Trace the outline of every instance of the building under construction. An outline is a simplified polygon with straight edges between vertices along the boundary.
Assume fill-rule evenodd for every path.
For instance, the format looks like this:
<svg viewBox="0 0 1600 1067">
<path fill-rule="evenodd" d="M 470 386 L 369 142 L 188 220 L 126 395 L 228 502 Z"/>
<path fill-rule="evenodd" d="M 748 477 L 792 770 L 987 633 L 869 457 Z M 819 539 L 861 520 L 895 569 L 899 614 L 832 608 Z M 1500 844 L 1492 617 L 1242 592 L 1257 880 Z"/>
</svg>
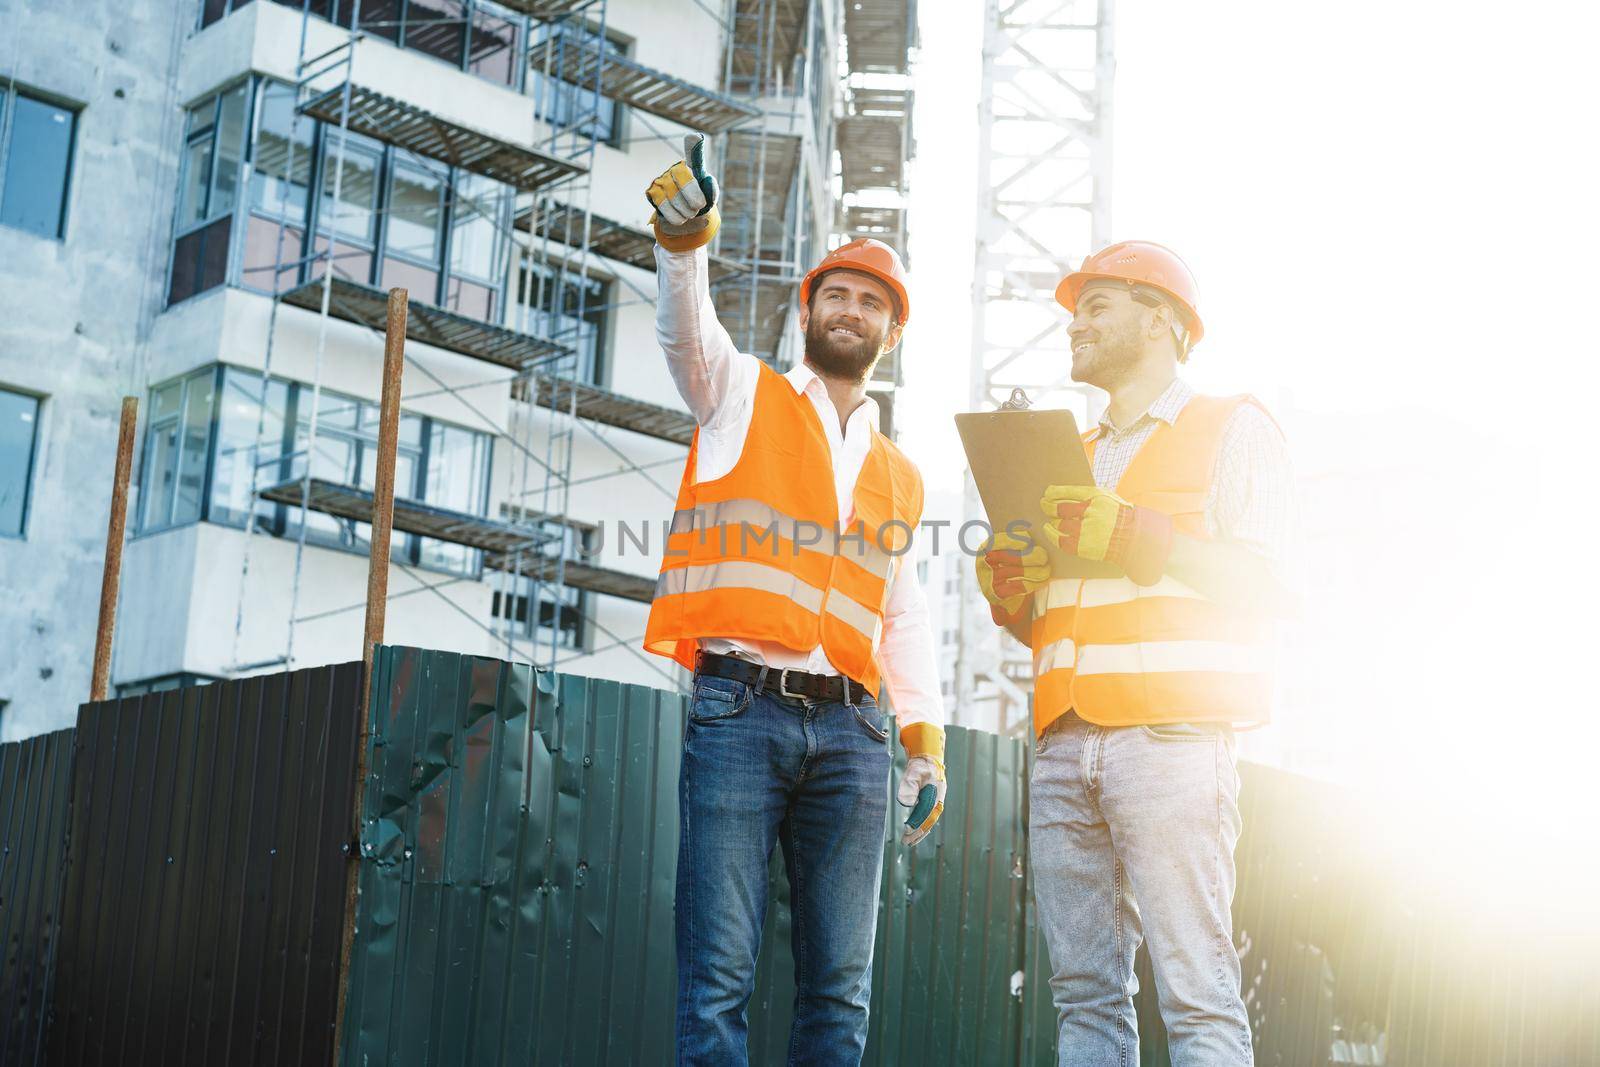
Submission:
<svg viewBox="0 0 1600 1067">
<path fill-rule="evenodd" d="M 6 295 L 0 388 L 7 476 L 0 494 L 0 581 L 28 601 L 1 621 L 0 739 L 66 726 L 54 717 L 86 696 L 119 395 L 141 398 L 112 684 L 123 695 L 220 678 L 358 659 L 375 467 L 386 289 L 410 291 L 386 639 L 557 666 L 567 671 L 672 687 L 677 669 L 638 650 L 668 514 L 693 427 L 672 386 L 654 336 L 654 263 L 643 190 L 693 131 L 709 132 L 729 211 L 711 259 L 714 301 L 737 345 L 782 368 L 798 357 L 794 311 L 798 277 L 834 243 L 865 234 L 905 247 L 915 13 L 910 0 L 321 0 L 39 5 L 6 0 L 0 60 L 0 275 Z M 882 363 L 874 386 L 889 422 L 899 357 Z"/>
</svg>

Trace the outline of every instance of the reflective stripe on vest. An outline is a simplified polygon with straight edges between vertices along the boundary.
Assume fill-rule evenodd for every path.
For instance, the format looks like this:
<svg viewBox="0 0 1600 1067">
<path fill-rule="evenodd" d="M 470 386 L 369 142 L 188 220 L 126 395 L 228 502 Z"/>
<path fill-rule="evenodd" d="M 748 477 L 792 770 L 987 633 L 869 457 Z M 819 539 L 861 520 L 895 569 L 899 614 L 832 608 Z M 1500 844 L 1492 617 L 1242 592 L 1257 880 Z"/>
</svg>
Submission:
<svg viewBox="0 0 1600 1067">
<path fill-rule="evenodd" d="M 729 544 L 737 539 L 741 553 L 751 546 L 764 546 L 775 534 L 799 548 L 808 548 L 826 555 L 839 555 L 857 564 L 878 578 L 888 579 L 895 558 L 878 545 L 859 522 L 855 531 L 826 529 L 817 523 L 796 519 L 760 501 L 747 499 L 730 499 L 675 511 L 668 536 L 699 533 L 703 539 L 715 536 L 709 532 L 723 528 L 739 528 L 739 537 L 728 536 Z M 798 539 L 803 527 L 806 540 Z"/>
</svg>

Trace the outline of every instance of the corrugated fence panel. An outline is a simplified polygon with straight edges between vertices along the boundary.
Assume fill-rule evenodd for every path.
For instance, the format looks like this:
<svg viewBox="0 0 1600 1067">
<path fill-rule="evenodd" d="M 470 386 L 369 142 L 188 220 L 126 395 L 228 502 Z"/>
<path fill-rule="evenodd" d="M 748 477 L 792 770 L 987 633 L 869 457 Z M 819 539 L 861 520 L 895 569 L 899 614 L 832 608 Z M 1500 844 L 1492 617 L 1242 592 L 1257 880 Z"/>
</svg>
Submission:
<svg viewBox="0 0 1600 1067">
<path fill-rule="evenodd" d="M 45 1039 L 66 865 L 67 829 L 71 796 L 73 731 L 64 730 L 0 746 L 0 1065 L 45 1064 Z"/>
<path fill-rule="evenodd" d="M 82 705 L 75 735 L 71 833 L 49 1041 L 51 1064 L 259 1064 L 326 1063 L 331 1053 L 346 862 L 346 826 L 353 799 L 360 664 L 346 664 Z"/>
<path fill-rule="evenodd" d="M 371 774 L 364 790 L 361 891 L 345 1051 L 348 1063 L 605 1064 L 668 1062 L 673 1054 L 676 969 L 673 942 L 673 903 L 678 832 L 677 775 L 687 705 L 682 697 L 642 687 L 544 673 L 494 660 L 394 646 L 380 649 L 375 669 Z M 1025 753 L 1019 742 L 954 729 L 948 759 L 957 791 L 947 799 L 952 816 L 913 854 L 897 842 L 905 810 L 893 804 L 885 828 L 885 872 L 868 1062 L 963 1064 L 1009 1061 L 1021 1039 L 1022 1011 L 1011 990 L 1013 972 L 1021 969 L 1024 859 L 1022 824 Z M 780 1062 L 787 1047 L 793 992 L 786 877 L 775 854 L 765 942 L 750 1010 L 752 1062 Z"/>
</svg>

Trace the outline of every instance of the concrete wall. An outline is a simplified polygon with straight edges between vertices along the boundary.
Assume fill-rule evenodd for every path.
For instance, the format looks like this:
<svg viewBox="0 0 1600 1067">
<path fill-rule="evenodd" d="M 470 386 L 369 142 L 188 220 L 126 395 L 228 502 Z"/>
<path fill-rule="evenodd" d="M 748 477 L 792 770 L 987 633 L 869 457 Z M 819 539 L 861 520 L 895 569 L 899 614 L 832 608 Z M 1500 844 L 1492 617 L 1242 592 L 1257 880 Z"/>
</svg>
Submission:
<svg viewBox="0 0 1600 1067">
<path fill-rule="evenodd" d="M 44 395 L 25 538 L 0 540 L 0 588 L 7 592 L 0 617 L 0 699 L 8 702 L 0 722 L 0 741 L 72 725 L 78 702 L 88 697 L 103 551 L 114 460 L 120 396 L 144 394 L 143 347 L 165 278 L 166 244 L 173 217 L 180 118 L 175 97 L 175 49 L 197 16 L 196 2 L 85 0 L 48 4 L 0 0 L 0 80 L 68 101 L 79 109 L 64 241 L 52 240 L 0 226 L 0 384 Z"/>
</svg>

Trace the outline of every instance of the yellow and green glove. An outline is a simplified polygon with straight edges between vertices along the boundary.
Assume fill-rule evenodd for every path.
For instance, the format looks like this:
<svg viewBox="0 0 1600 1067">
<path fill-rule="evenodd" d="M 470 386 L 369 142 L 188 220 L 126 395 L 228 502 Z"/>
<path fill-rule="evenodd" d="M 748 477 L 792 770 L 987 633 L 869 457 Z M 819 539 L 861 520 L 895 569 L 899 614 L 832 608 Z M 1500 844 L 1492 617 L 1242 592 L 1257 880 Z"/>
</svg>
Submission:
<svg viewBox="0 0 1600 1067">
<path fill-rule="evenodd" d="M 996 532 L 991 549 L 975 557 L 975 566 L 979 587 L 991 607 L 991 615 L 996 625 L 1009 626 L 1024 621 L 1030 595 L 1050 579 L 1050 569 L 1047 555 L 1042 545 L 1006 532 Z"/>
<path fill-rule="evenodd" d="M 900 738 L 907 755 L 907 764 L 898 788 L 897 799 L 900 804 L 911 808 L 901 839 L 906 846 L 914 846 L 927 836 L 942 814 L 946 792 L 944 757 L 944 729 L 932 723 L 913 723 L 901 728 Z"/>
<path fill-rule="evenodd" d="M 1174 531 L 1171 517 L 1154 509 L 1132 505 L 1112 492 L 1097 487 L 1060 485 L 1048 487 L 1039 504 L 1050 521 L 1045 524 L 1046 534 L 1067 551 L 1087 560 L 1111 562 L 1121 568 L 1131 581 L 1145 587 L 1159 582 L 1173 547 Z"/>
<path fill-rule="evenodd" d="M 684 138 L 684 158 L 658 176 L 647 189 L 647 197 L 654 211 L 651 221 L 659 244 L 670 251 L 685 252 L 706 245 L 714 238 L 720 226 L 720 214 L 716 206 L 719 195 L 717 180 L 705 172 L 705 136 L 691 133 Z"/>
</svg>

